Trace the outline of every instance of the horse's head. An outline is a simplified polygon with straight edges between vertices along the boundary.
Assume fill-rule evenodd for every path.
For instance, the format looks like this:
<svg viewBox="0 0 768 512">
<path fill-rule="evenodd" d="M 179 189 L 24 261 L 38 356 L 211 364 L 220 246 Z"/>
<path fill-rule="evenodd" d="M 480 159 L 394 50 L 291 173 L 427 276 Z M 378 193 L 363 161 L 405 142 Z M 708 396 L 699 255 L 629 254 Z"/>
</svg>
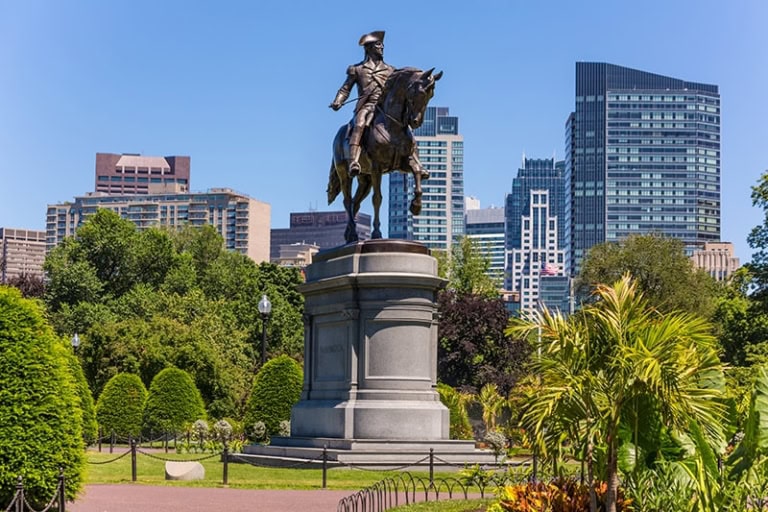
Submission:
<svg viewBox="0 0 768 512">
<path fill-rule="evenodd" d="M 433 75 L 434 68 L 427 71 L 418 72 L 412 77 L 408 85 L 407 94 L 407 101 L 409 106 L 407 123 L 412 129 L 416 129 L 423 123 L 424 115 L 428 103 L 434 94 L 435 83 L 442 77 L 443 72 L 441 71 Z"/>
</svg>

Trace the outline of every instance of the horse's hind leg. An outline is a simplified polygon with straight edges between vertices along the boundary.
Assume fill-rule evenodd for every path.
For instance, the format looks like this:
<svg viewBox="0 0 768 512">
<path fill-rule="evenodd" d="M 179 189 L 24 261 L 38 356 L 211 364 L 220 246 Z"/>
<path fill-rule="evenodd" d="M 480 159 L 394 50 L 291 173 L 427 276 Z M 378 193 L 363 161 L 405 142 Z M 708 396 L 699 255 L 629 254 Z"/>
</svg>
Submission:
<svg viewBox="0 0 768 512">
<path fill-rule="evenodd" d="M 373 228 L 372 235 L 372 239 L 379 239 L 383 237 L 380 230 L 380 216 L 379 214 L 382 201 L 382 194 L 381 190 L 382 174 L 379 172 L 372 172 L 371 177 L 373 191 L 373 195 L 372 199 L 374 210 Z"/>
<path fill-rule="evenodd" d="M 335 168 L 341 184 L 341 190 L 343 194 L 343 202 L 345 210 L 347 214 L 347 225 L 345 231 L 345 242 L 348 243 L 356 242 L 358 238 L 355 221 L 354 204 L 351 191 L 351 180 L 348 175 L 347 169 L 345 165 L 340 165 Z"/>
</svg>

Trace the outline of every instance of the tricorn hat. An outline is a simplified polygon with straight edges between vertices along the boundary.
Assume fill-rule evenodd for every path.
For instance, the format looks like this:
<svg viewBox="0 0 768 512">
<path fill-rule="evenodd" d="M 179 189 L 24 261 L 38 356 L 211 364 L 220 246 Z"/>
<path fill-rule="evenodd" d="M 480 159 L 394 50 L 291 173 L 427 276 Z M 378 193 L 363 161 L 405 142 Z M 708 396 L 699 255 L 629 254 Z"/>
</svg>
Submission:
<svg viewBox="0 0 768 512">
<path fill-rule="evenodd" d="M 378 42 L 383 42 L 385 34 L 385 31 L 373 31 L 372 33 L 366 34 L 361 37 L 359 41 L 359 45 L 363 46 L 369 43 Z"/>
</svg>

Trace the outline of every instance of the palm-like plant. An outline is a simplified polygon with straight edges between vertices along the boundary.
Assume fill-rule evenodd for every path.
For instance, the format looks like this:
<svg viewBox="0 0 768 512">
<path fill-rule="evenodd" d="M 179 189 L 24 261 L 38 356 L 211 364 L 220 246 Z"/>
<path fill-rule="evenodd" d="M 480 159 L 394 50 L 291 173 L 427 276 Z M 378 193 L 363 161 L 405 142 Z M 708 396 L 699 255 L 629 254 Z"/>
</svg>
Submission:
<svg viewBox="0 0 768 512">
<path fill-rule="evenodd" d="M 531 318 L 511 321 L 509 331 L 531 331 L 541 329 L 539 357 L 534 357 L 533 368 L 541 380 L 541 389 L 523 416 L 524 426 L 535 433 L 543 448 L 552 450 L 554 441 L 565 431 L 569 432 L 588 466 L 591 480 L 594 445 L 599 443 L 605 448 L 606 508 L 607 512 L 615 512 L 618 486 L 619 429 L 623 418 L 638 401 L 656 404 L 666 424 L 671 428 L 688 431 L 692 421 L 704 427 L 703 435 L 712 442 L 723 439 L 720 427 L 725 410 L 720 402 L 723 379 L 722 366 L 717 356 L 715 340 L 706 321 L 686 313 L 660 314 L 644 300 L 630 276 L 626 275 L 611 286 L 601 285 L 596 288 L 595 301 L 570 318 L 543 309 Z"/>
<path fill-rule="evenodd" d="M 505 403 L 505 399 L 499 394 L 497 385 L 494 383 L 488 383 L 481 388 L 480 392 L 477 396 L 477 402 L 482 406 L 482 418 L 486 428 L 486 432 L 491 432 L 495 430 L 497 418 L 502 408 Z"/>
</svg>

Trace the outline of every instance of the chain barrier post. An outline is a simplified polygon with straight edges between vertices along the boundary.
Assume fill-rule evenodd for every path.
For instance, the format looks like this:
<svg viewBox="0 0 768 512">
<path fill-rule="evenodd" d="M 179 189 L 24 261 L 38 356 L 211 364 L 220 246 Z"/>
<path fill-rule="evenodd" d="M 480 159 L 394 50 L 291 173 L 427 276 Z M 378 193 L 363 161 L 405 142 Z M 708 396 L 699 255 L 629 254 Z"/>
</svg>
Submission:
<svg viewBox="0 0 768 512">
<path fill-rule="evenodd" d="M 131 454 L 132 476 L 132 481 L 135 482 L 137 481 L 137 469 L 136 446 L 135 439 L 131 438 L 129 439 L 131 450 Z"/>
<path fill-rule="evenodd" d="M 23 512 L 24 506 L 24 497 L 23 478 L 20 474 L 17 479 L 16 492 L 16 504 L 15 508 L 16 512 Z"/>
<path fill-rule="evenodd" d="M 228 453 L 229 453 L 227 440 L 225 438 L 224 442 L 223 455 L 223 485 L 228 485 L 228 457 L 229 459 Z"/>
<path fill-rule="evenodd" d="M 434 448 L 430 448 L 429 461 L 429 475 L 430 485 L 434 485 Z"/>
<path fill-rule="evenodd" d="M 164 444 L 165 452 L 167 455 L 169 448 L 169 443 L 168 434 L 167 430 L 164 434 Z"/>
<path fill-rule="evenodd" d="M 65 482 L 64 469 L 61 465 L 59 474 L 58 497 L 58 512 L 65 512 L 65 504 L 66 500 L 65 495 Z"/>
<path fill-rule="evenodd" d="M 112 454 L 114 449 L 115 439 L 115 434 L 114 430 L 111 431 L 110 442 L 110 449 L 109 453 Z"/>
<path fill-rule="evenodd" d="M 102 451 L 102 442 L 103 430 L 101 426 L 99 426 L 98 433 L 98 450 L 100 454 Z"/>
<path fill-rule="evenodd" d="M 322 488 L 325 489 L 327 488 L 327 444 L 324 444 L 323 448 L 322 461 Z"/>
</svg>

